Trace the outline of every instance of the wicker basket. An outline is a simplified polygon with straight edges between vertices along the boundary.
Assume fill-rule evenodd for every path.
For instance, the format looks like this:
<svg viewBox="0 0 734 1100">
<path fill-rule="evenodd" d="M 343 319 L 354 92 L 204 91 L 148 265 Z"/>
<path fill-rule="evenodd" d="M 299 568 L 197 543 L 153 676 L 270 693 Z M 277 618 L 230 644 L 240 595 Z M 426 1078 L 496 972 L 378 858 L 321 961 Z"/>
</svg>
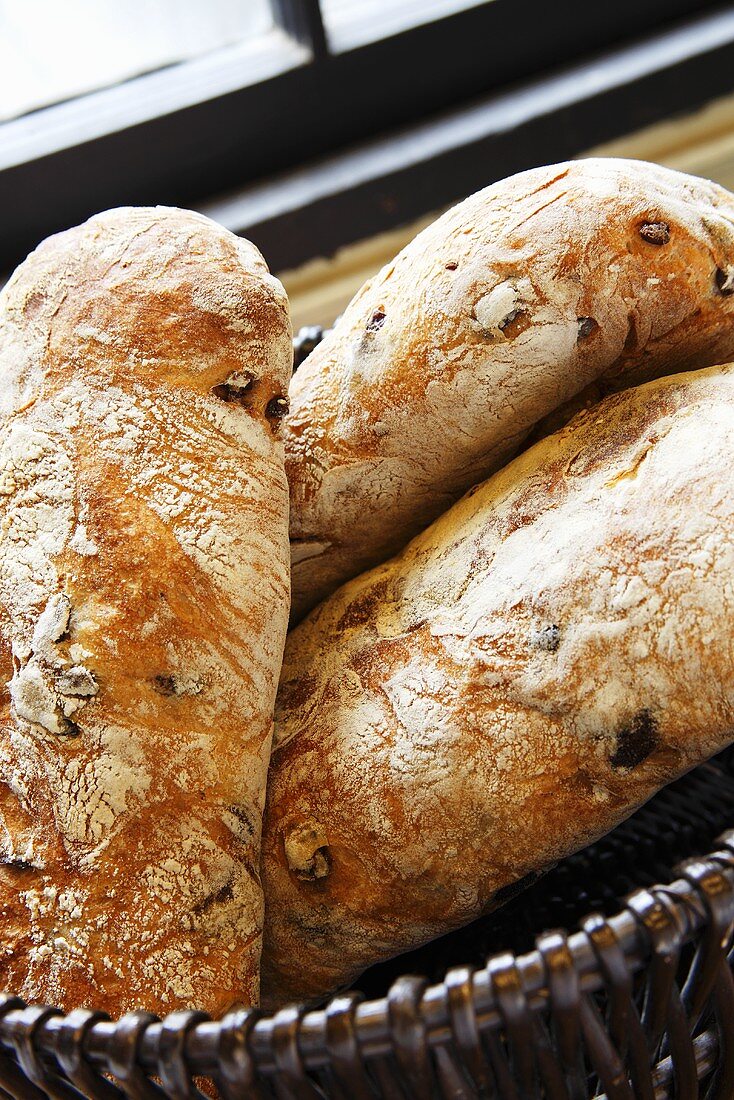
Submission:
<svg viewBox="0 0 734 1100">
<path fill-rule="evenodd" d="M 612 1100 L 664 1098 L 722 1100 L 734 1099 L 734 984 L 731 945 L 734 916 L 734 830 L 710 842 L 722 819 L 734 824 L 734 749 L 729 751 L 661 793 L 604 840 L 565 862 L 499 913 L 410 956 L 395 960 L 393 968 L 418 963 L 424 975 L 397 977 L 382 996 L 368 1001 L 357 991 L 334 997 L 323 1009 L 307 1011 L 292 1005 L 271 1016 L 242 1009 L 215 1023 L 198 1012 L 175 1013 L 163 1020 L 135 1012 L 114 1023 L 99 1013 L 77 1010 L 65 1016 L 53 1008 L 29 1007 L 11 995 L 0 999 L 0 1087 L 6 1094 L 26 1100 L 130 1097 L 134 1100 L 199 1097 L 202 1077 L 212 1078 L 225 1100 L 250 1097 L 414 1100 L 422 1097 L 578 1100 L 604 1096 Z M 542 931 L 528 953 L 496 952 L 482 965 L 454 965 L 433 985 L 424 972 L 459 952 L 471 963 L 486 941 L 519 924 L 518 913 L 530 914 L 523 934 L 530 934 L 531 922 L 569 909 L 583 894 L 604 892 L 609 882 L 647 881 L 653 868 L 659 871 L 666 844 L 671 856 L 700 848 L 709 854 L 688 859 L 656 885 L 639 887 L 611 914 L 582 917 L 578 933 Z M 383 965 L 365 979 L 374 986 L 391 976 Z"/>
<path fill-rule="evenodd" d="M 474 1098 L 505 1100 L 698 1100 L 734 1100 L 734 747 L 663 791 L 609 836 L 560 864 L 489 918 L 364 974 L 359 989 L 336 997 L 312 1012 L 293 1005 L 270 1016 L 250 1010 L 235 1011 L 216 1023 L 200 1012 L 176 1012 L 162 1021 L 146 1013 L 132 1013 L 115 1022 L 102 1014 L 78 1009 L 65 1016 L 55 1008 L 31 1006 L 11 995 L 0 996 L 0 1094 L 28 1100 L 78 1100 L 80 1095 L 106 1100 L 198 1099 L 208 1077 L 226 1100 L 248 1098 L 366 1100 L 468 1100 Z M 300 333 L 296 346 L 297 362 L 319 341 L 320 329 Z M 569 935 L 556 927 L 581 928 Z"/>
</svg>

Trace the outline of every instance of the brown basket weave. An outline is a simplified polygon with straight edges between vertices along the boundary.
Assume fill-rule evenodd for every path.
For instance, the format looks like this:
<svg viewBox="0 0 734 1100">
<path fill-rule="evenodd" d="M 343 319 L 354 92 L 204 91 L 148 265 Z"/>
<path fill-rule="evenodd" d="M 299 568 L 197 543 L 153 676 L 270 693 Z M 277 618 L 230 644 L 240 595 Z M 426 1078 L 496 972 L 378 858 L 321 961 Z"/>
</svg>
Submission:
<svg viewBox="0 0 734 1100">
<path fill-rule="evenodd" d="M 98 1100 L 150 1100 L 203 1098 L 201 1077 L 211 1079 L 223 1099 L 334 1100 L 471 1100 L 602 1100 L 734 1100 L 734 748 L 668 788 L 600 842 L 568 859 L 496 913 L 419 951 L 367 972 L 356 991 L 336 996 L 317 1011 L 290 1005 L 272 1016 L 249 1010 L 236 1011 L 216 1023 L 200 1012 L 177 1012 L 161 1021 L 147 1013 L 132 1013 L 117 1021 L 80 1008 L 65 1016 L 55 1008 L 30 1006 L 12 995 L 0 996 L 0 1095 L 26 1100 L 79 1100 L 80 1095 Z M 320 341 L 321 329 L 303 330 L 296 342 L 297 363 Z M 560 926 L 581 928 L 573 934 L 550 930 Z"/>
</svg>

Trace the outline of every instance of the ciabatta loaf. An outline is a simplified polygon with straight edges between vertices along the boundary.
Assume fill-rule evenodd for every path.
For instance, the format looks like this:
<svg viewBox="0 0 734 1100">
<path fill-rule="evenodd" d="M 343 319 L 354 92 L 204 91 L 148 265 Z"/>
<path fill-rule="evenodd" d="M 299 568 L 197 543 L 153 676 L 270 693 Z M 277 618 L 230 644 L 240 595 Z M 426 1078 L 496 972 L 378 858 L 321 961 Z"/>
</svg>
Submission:
<svg viewBox="0 0 734 1100">
<path fill-rule="evenodd" d="M 534 169 L 496 184 L 463 201 L 424 231 L 358 293 L 329 337 L 307 359 L 291 383 L 291 411 L 285 427 L 286 463 L 290 486 L 294 622 L 347 578 L 393 555 L 472 485 L 506 463 L 540 420 L 590 386 L 598 394 L 662 374 L 723 362 L 734 356 L 734 197 L 716 185 L 643 162 L 595 159 Z"/>
<path fill-rule="evenodd" d="M 0 720 L 0 987 L 70 1010 L 81 1004 L 118 1013 L 140 1006 L 159 1013 L 192 1005 L 219 1014 L 235 1000 L 256 1001 L 263 904 L 258 868 L 261 822 L 275 692 L 288 617 L 287 491 L 278 429 L 292 358 L 286 297 L 255 248 L 200 216 L 175 209 L 113 210 L 44 243 L 17 271 L 0 298 L 0 658 L 4 691 Z"/>
<path fill-rule="evenodd" d="M 392 560 L 342 587 L 288 636 L 276 715 L 276 738 L 269 781 L 263 849 L 266 901 L 263 994 L 269 1004 L 317 996 L 346 983 L 365 966 L 469 921 L 497 903 L 501 890 L 605 833 L 667 782 L 728 744 L 734 731 L 734 364 L 671 377 L 614 395 L 532 448 L 464 498 Z"/>
</svg>

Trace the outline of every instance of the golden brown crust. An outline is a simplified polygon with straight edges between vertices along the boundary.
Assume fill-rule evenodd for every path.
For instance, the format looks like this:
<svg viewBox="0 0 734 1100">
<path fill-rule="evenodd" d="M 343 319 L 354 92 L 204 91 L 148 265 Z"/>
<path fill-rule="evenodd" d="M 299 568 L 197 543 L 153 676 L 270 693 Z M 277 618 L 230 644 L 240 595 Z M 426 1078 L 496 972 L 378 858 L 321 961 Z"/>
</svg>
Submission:
<svg viewBox="0 0 734 1100">
<path fill-rule="evenodd" d="M 309 357 L 293 378 L 285 440 L 290 491 L 294 622 L 343 581 L 396 552 L 472 485 L 500 467 L 521 445 L 536 424 L 590 385 L 602 393 L 665 373 L 727 361 L 734 353 L 734 198 L 716 185 L 643 162 L 594 159 L 535 169 L 504 180 L 465 200 L 424 231 L 356 295 L 329 337 Z"/>
<path fill-rule="evenodd" d="M 391 561 L 344 585 L 288 636 L 279 693 L 263 840 L 266 923 L 263 959 L 263 999 L 268 1004 L 320 995 L 352 979 L 363 967 L 472 919 L 492 905 L 496 891 L 604 834 L 665 783 L 724 746 L 734 737 L 734 503 L 729 480 L 734 460 L 734 367 L 730 365 L 664 379 L 612 396 L 530 450 L 467 495 Z"/>
<path fill-rule="evenodd" d="M 268 403 L 284 393 L 290 370 L 290 329 L 286 297 L 255 248 L 196 214 L 165 208 L 113 210 L 44 243 L 17 271 L 0 298 L 0 527 L 0 660 L 6 689 L 0 717 L 0 913 L 3 925 L 0 984 L 28 998 L 69 1008 L 87 1004 L 116 1014 L 139 1006 L 159 1013 L 191 1005 L 219 1014 L 235 1000 L 257 1000 L 262 904 L 258 857 L 272 711 L 285 633 L 288 601 L 287 498 L 282 449 Z"/>
</svg>

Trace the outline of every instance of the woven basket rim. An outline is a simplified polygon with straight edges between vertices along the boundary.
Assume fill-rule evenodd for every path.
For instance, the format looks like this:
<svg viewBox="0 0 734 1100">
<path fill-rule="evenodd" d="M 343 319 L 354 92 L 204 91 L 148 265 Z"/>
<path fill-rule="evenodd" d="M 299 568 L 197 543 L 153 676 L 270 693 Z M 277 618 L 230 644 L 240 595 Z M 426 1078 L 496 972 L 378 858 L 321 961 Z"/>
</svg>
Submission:
<svg viewBox="0 0 734 1100">
<path fill-rule="evenodd" d="M 247 1030 L 249 1050 L 257 1070 L 268 1075 L 281 1069 L 277 1048 L 279 1031 L 296 1029 L 298 1056 L 304 1069 L 315 1070 L 330 1064 L 326 1025 L 333 1006 L 352 1016 L 361 1056 L 367 1059 L 392 1052 L 389 995 L 364 1001 L 359 994 L 336 995 L 326 1006 L 308 1009 L 290 1005 L 270 1015 L 260 1010 L 235 1010 L 216 1022 L 200 1012 L 177 1012 L 161 1021 L 148 1013 L 131 1013 L 121 1019 L 138 1025 L 137 1062 L 142 1069 L 152 1075 L 160 1071 L 161 1037 L 165 1028 L 183 1030 L 185 1063 L 190 1074 L 217 1075 L 222 1035 L 234 1020 Z M 670 884 L 635 891 L 614 917 L 598 918 L 611 931 L 633 973 L 642 972 L 650 958 L 654 936 L 650 931 L 665 925 L 672 933 L 677 950 L 690 943 L 707 927 L 714 905 L 725 904 L 728 923 L 734 920 L 734 828 L 722 834 L 709 854 L 685 860 L 675 870 L 679 877 Z M 504 1025 L 493 978 L 498 966 L 515 970 L 530 1009 L 542 1011 L 549 995 L 542 949 L 537 948 L 517 957 L 505 951 L 491 957 L 483 968 L 460 967 L 448 972 L 443 982 L 429 985 L 422 979 L 416 1007 L 428 1047 L 436 1047 L 451 1041 L 453 1027 L 448 1006 L 447 982 L 469 980 L 478 1031 L 498 1030 Z M 582 929 L 571 934 L 547 932 L 542 938 L 557 936 L 566 944 L 583 993 L 594 993 L 603 987 L 604 978 L 587 933 Z M 119 1025 L 101 1014 L 89 1013 L 83 1043 L 86 1058 L 104 1072 L 110 1069 L 112 1041 Z M 51 1008 L 34 1026 L 34 1045 L 41 1055 L 58 1056 L 69 1019 L 83 1010 L 75 1010 L 67 1016 Z M 0 1002 L 0 1046 L 12 1051 L 19 1028 L 28 1026 L 28 1013 L 44 1011 L 26 1008 L 18 999 L 6 994 Z M 713 1037 L 704 1035 L 697 1038 L 702 1065 L 711 1060 Z"/>
</svg>

